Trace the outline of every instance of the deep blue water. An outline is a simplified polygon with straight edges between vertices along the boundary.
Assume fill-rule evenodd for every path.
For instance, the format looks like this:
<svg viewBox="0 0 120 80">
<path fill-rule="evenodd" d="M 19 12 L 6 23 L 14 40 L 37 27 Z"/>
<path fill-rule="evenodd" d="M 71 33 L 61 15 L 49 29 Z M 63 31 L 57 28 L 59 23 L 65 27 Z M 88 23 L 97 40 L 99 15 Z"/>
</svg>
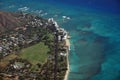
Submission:
<svg viewBox="0 0 120 80">
<path fill-rule="evenodd" d="M 104 9 L 104 11 L 117 12 L 117 13 L 120 12 L 119 7 L 120 9 L 120 0 L 54 0 L 52 1 L 57 1 L 61 3 L 64 3 L 76 6 L 80 7 L 78 6 L 83 6 L 88 7 L 94 9 L 98 9 L 103 11 Z"/>
<path fill-rule="evenodd" d="M 7 11 L 17 11 L 21 10 L 25 12 L 29 12 L 46 18 L 53 17 L 59 24 L 62 27 L 69 31 L 71 36 L 71 50 L 69 54 L 70 68 L 70 72 L 68 78 L 68 80 L 120 80 L 120 29 L 120 8 L 119 3 L 120 5 L 120 0 L 0 0 L 0 10 Z M 63 20 L 62 16 L 66 16 L 72 18 L 69 20 Z"/>
</svg>

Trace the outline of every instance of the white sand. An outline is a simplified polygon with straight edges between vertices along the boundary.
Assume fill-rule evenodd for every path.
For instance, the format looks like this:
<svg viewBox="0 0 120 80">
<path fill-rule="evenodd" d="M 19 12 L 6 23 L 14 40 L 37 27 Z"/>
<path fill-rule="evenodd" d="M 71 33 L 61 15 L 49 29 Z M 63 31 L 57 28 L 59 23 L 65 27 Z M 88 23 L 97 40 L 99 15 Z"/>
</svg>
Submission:
<svg viewBox="0 0 120 80">
<path fill-rule="evenodd" d="M 68 71 L 67 69 L 64 79 L 64 80 L 68 80 L 68 75 L 70 70 L 69 66 L 69 62 L 68 57 L 69 53 L 70 43 L 69 39 L 66 39 L 66 46 L 68 46 L 67 54 L 66 58 L 67 56 L 67 67 Z"/>
</svg>

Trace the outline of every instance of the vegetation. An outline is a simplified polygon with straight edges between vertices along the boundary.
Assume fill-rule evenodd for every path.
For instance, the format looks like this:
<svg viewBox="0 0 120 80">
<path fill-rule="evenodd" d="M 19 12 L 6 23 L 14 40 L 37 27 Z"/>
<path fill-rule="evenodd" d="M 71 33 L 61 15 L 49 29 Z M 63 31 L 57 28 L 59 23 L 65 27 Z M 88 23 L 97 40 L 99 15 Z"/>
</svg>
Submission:
<svg viewBox="0 0 120 80">
<path fill-rule="evenodd" d="M 19 55 L 20 58 L 25 59 L 32 63 L 34 65 L 38 63 L 44 63 L 46 60 L 48 56 L 47 51 L 48 53 L 49 49 L 47 45 L 46 45 L 42 42 L 39 43 L 34 45 L 30 47 L 23 49 Z"/>
<path fill-rule="evenodd" d="M 23 27 L 18 27 L 18 29 L 6 33 L 0 37 L 1 39 L 1 45 L 4 47 L 1 47 L 0 58 L 0 68 L 3 67 L 5 67 L 0 71 L 5 74 L 0 74 L 0 77 L 3 76 L 7 77 L 6 76 L 10 77 L 11 75 L 11 80 L 13 80 L 12 76 L 13 77 L 16 78 L 16 74 L 19 79 L 19 80 L 23 80 L 25 79 L 27 80 L 27 78 L 33 80 L 33 79 L 40 80 L 53 80 L 55 74 L 57 78 L 56 80 L 61 80 L 65 77 L 64 76 L 67 69 L 66 67 L 67 65 L 66 61 L 66 57 L 60 54 L 61 53 L 66 53 L 67 47 L 66 49 L 65 42 L 62 38 L 65 34 L 65 32 L 63 29 L 62 34 L 60 34 L 62 29 L 58 29 L 60 30 L 60 33 L 58 33 L 53 23 L 48 22 L 43 19 L 38 19 L 33 16 L 29 15 L 21 16 L 19 16 L 18 20 L 19 18 L 22 22 L 25 18 L 26 22 L 24 26 L 23 24 Z M 62 40 L 57 41 L 58 34 L 61 39 Z M 56 35 L 53 33 L 57 33 L 57 34 Z M 55 69 L 56 67 L 56 71 Z"/>
<path fill-rule="evenodd" d="M 9 55 L 5 57 L 2 59 L 1 58 L 0 65 L 2 67 L 6 67 L 7 65 L 8 63 L 9 65 L 9 61 L 14 59 L 18 56 L 14 54 L 10 54 L 12 55 Z"/>
</svg>

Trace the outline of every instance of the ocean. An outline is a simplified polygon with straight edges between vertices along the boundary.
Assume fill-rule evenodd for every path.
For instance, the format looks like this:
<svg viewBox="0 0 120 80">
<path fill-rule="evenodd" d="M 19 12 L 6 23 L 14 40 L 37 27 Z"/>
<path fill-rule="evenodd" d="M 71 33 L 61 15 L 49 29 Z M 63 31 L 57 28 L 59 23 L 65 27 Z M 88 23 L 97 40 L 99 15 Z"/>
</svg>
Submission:
<svg viewBox="0 0 120 80">
<path fill-rule="evenodd" d="M 68 76 L 68 80 L 120 80 L 120 5 L 120 0 L 0 0 L 0 11 L 5 11 L 14 12 L 21 11 L 33 14 L 44 17 L 45 18 L 49 18 L 53 17 L 58 23 L 61 27 L 65 28 L 70 34 L 71 38 L 70 41 L 71 45 L 71 49 L 69 54 L 70 68 L 70 72 Z"/>
</svg>

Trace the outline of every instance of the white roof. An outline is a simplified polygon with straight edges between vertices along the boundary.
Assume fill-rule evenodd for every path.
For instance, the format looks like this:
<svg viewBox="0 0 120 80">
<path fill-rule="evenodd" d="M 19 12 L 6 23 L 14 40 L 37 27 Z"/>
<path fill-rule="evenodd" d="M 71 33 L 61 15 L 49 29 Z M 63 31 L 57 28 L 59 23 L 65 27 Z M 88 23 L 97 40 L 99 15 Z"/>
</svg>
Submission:
<svg viewBox="0 0 120 80">
<path fill-rule="evenodd" d="M 66 53 L 60 53 L 61 56 L 66 56 Z"/>
</svg>

